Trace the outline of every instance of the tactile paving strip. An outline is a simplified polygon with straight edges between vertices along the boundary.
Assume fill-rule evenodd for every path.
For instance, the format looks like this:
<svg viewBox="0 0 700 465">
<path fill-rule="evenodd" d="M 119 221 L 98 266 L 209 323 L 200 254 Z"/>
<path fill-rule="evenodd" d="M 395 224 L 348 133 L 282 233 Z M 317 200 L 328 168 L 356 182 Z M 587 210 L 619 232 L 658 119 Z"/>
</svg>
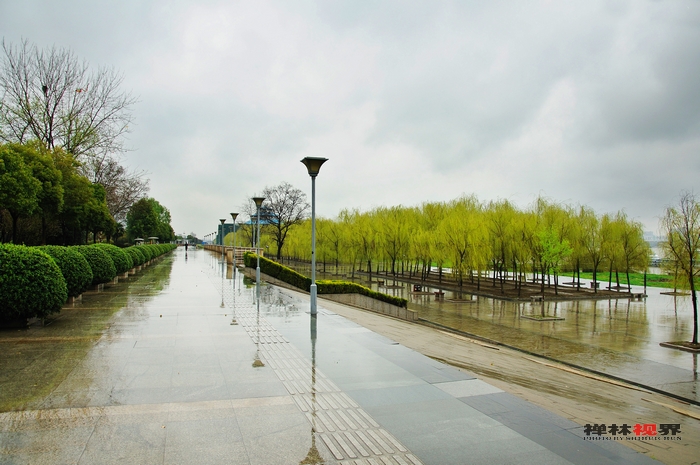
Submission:
<svg viewBox="0 0 700 465">
<path fill-rule="evenodd" d="M 236 319 L 257 346 L 260 360 L 274 371 L 289 393 L 298 407 L 306 416 L 317 435 L 338 462 L 342 464 L 365 465 L 419 465 L 423 463 L 394 437 L 377 423 L 331 380 L 320 371 L 272 326 L 260 314 L 255 305 L 242 296 L 235 305 Z M 228 306 L 233 308 L 233 298 L 226 298 Z"/>
</svg>

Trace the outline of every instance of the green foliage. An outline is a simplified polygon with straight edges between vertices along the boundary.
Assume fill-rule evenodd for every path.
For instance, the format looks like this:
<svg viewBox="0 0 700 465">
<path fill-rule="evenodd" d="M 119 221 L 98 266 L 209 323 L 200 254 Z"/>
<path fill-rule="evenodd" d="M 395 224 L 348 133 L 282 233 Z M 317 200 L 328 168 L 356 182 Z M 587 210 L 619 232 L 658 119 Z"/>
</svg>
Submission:
<svg viewBox="0 0 700 465">
<path fill-rule="evenodd" d="M 175 244 L 144 244 L 137 246 L 132 246 L 144 255 L 145 261 L 149 261 L 162 255 L 172 250 L 177 247 Z"/>
<path fill-rule="evenodd" d="M 149 237 L 158 237 L 160 241 L 167 242 L 173 240 L 175 236 L 171 224 L 171 217 L 169 211 L 153 198 L 144 198 L 135 203 L 128 212 L 127 217 L 127 227 L 126 231 L 130 241 L 134 240 L 138 237 L 145 239 Z"/>
<path fill-rule="evenodd" d="M 35 317 L 43 317 L 59 311 L 68 298 L 66 282 L 58 266 L 50 256 L 35 248 L 6 244 L 0 244 L 0 321 L 7 321 Z"/>
<path fill-rule="evenodd" d="M 336 294 L 357 293 L 401 307 L 407 308 L 407 300 L 402 298 L 391 296 L 373 291 L 368 288 L 352 282 L 324 280 L 319 280 L 317 283 L 317 294 Z M 291 269 L 264 257 L 260 257 L 260 269 L 262 273 L 287 283 L 293 286 L 309 292 L 311 284 L 311 279 L 298 273 Z M 252 253 L 247 253 L 243 256 L 246 267 L 254 268 L 257 267 L 257 256 Z"/>
<path fill-rule="evenodd" d="M 399 297 L 392 296 L 374 291 L 364 286 L 352 282 L 333 280 L 317 280 L 317 294 L 338 294 L 357 293 L 378 300 L 383 301 L 402 308 L 407 308 L 407 300 Z"/>
<path fill-rule="evenodd" d="M 0 145 L 0 209 L 7 209 L 13 219 L 13 235 L 12 240 L 16 241 L 16 223 L 19 218 L 29 216 L 37 210 L 39 205 L 39 194 L 42 188 L 41 182 L 34 177 L 31 166 L 26 163 L 26 159 L 33 150 L 28 147 L 16 144 Z"/>
<path fill-rule="evenodd" d="M 114 279 L 117 273 L 116 268 L 112 259 L 109 254 L 100 247 L 84 246 L 76 246 L 75 249 L 85 257 L 91 268 L 93 275 L 92 285 L 95 285 L 108 282 Z"/>
<path fill-rule="evenodd" d="M 143 254 L 145 258 L 145 263 L 151 260 L 156 257 L 155 256 L 154 250 L 150 247 L 150 245 L 145 244 L 138 246 L 134 246 L 139 248 L 139 251 Z"/>
<path fill-rule="evenodd" d="M 84 292 L 92 282 L 93 278 L 91 267 L 83 255 L 73 248 L 60 246 L 45 246 L 37 248 L 52 257 L 58 266 L 66 282 L 68 295 L 72 297 L 76 297 Z"/>
<path fill-rule="evenodd" d="M 553 228 L 538 230 L 537 235 L 541 252 L 541 259 L 545 273 L 550 271 L 559 272 L 561 263 L 574 252 L 570 246 L 568 240 L 560 238 L 557 233 Z"/>
<path fill-rule="evenodd" d="M 123 274 L 133 268 L 133 261 L 130 255 L 122 249 L 111 244 L 103 243 L 98 243 L 91 246 L 100 248 L 109 254 L 113 261 L 116 269 L 117 274 Z"/>
<path fill-rule="evenodd" d="M 141 252 L 139 247 L 134 246 L 128 247 L 123 250 L 131 256 L 134 266 L 139 266 L 145 263 L 146 259 L 145 255 Z"/>
<path fill-rule="evenodd" d="M 104 187 L 98 184 L 92 184 L 92 195 L 87 204 L 83 205 L 84 211 L 84 217 L 83 221 L 85 230 L 93 232 L 95 236 L 100 232 L 111 232 L 116 229 L 115 222 L 110 213 L 106 201 L 106 193 Z"/>
</svg>

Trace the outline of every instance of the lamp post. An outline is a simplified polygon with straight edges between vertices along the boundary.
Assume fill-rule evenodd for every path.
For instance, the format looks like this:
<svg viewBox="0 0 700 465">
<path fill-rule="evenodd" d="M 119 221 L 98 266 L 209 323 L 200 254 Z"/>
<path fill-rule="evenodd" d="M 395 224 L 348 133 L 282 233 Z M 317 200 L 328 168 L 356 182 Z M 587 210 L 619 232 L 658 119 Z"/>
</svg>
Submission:
<svg viewBox="0 0 700 465">
<path fill-rule="evenodd" d="M 256 249 L 257 264 L 256 271 L 256 279 L 258 295 L 259 298 L 260 267 L 259 252 L 260 238 L 260 209 L 265 199 L 264 197 L 254 197 L 252 199 L 256 205 L 257 213 L 257 226 Z"/>
<path fill-rule="evenodd" d="M 300 161 L 306 166 L 312 181 L 312 209 L 311 220 L 312 228 L 311 275 L 310 298 L 310 314 L 314 317 L 317 313 L 317 288 L 315 278 L 316 267 L 315 256 L 315 179 L 318 174 L 323 163 L 327 161 L 327 158 L 313 157 L 306 157 Z"/>
<path fill-rule="evenodd" d="M 225 219 L 220 219 L 221 225 L 220 240 L 222 248 L 222 263 L 225 263 L 225 256 L 224 237 L 224 228 L 223 226 L 225 222 Z"/>
<path fill-rule="evenodd" d="M 236 259 L 235 238 L 235 233 L 236 231 L 235 224 L 238 213 L 230 213 L 231 216 L 233 220 L 233 258 L 232 260 L 233 272 L 235 276 L 236 268 Z"/>
</svg>

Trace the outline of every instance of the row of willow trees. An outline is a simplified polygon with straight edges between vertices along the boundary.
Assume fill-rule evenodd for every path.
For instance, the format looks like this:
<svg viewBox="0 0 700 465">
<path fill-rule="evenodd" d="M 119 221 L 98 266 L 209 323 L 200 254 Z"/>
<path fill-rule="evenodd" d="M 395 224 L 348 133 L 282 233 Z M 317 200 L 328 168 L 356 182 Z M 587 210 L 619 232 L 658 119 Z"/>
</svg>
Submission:
<svg viewBox="0 0 700 465">
<path fill-rule="evenodd" d="M 644 237 L 641 223 L 628 218 L 624 212 L 601 215 L 586 207 L 565 205 L 539 198 L 527 209 L 520 209 L 506 200 L 483 203 L 473 195 L 448 202 L 426 203 L 418 207 L 381 207 L 365 212 L 343 209 L 336 219 L 317 219 L 317 261 L 338 265 L 343 264 L 373 273 L 380 268 L 391 274 L 409 274 L 425 280 L 432 266 L 448 269 L 460 287 L 467 280 L 478 283 L 481 277 L 492 273 L 494 279 L 524 282 L 528 274 L 541 277 L 553 275 L 555 286 L 559 272 L 593 271 L 594 282 L 601 271 L 615 272 L 619 285 L 619 273 L 625 273 L 629 283 L 629 272 L 646 270 L 652 253 Z M 289 230 L 284 246 L 284 256 L 289 259 L 310 260 L 311 224 L 309 220 Z M 545 279 L 539 279 L 543 288 Z"/>
</svg>

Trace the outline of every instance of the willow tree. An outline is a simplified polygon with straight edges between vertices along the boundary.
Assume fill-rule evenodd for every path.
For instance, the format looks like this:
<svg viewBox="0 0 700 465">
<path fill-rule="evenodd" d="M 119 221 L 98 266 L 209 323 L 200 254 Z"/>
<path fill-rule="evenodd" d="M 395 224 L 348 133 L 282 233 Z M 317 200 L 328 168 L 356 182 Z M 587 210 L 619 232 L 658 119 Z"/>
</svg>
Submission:
<svg viewBox="0 0 700 465">
<path fill-rule="evenodd" d="M 549 226 L 538 231 L 537 236 L 540 242 L 542 270 L 543 276 L 548 275 L 551 271 L 554 275 L 554 282 L 555 294 L 558 294 L 558 284 L 557 277 L 564 261 L 571 255 L 573 251 L 567 239 L 561 237 L 559 231 L 553 226 Z M 541 285 L 541 291 L 544 296 L 544 278 Z"/>
<path fill-rule="evenodd" d="M 581 244 L 592 267 L 593 275 L 593 282 L 594 292 L 597 292 L 597 272 L 600 265 L 603 261 L 605 257 L 605 242 L 606 238 L 603 234 L 601 225 L 601 221 L 597 216 L 593 210 L 581 206 L 578 219 L 581 226 L 582 238 Z"/>
<path fill-rule="evenodd" d="M 378 230 L 381 245 L 383 250 L 391 264 L 391 271 L 392 275 L 397 275 L 396 265 L 397 261 L 405 257 L 409 248 L 409 231 L 411 227 L 411 217 L 409 212 L 404 208 L 399 206 L 388 208 L 380 208 L 375 212 L 376 216 L 374 220 Z"/>
<path fill-rule="evenodd" d="M 491 248 L 491 260 L 493 265 L 494 277 L 494 287 L 496 283 L 496 273 L 498 272 L 500 284 L 500 291 L 504 294 L 504 285 L 505 277 L 509 264 L 513 264 L 513 250 L 515 218 L 516 209 L 506 200 L 500 200 L 502 201 L 492 202 L 487 206 L 486 213 L 486 220 L 488 225 Z"/>
<path fill-rule="evenodd" d="M 481 215 L 481 206 L 475 197 L 465 197 L 453 203 L 450 207 L 446 216 L 441 223 L 438 229 L 438 234 L 443 237 L 452 262 L 452 272 L 459 286 L 463 285 L 464 277 L 467 272 L 480 271 L 483 265 L 488 259 L 490 255 L 488 244 L 488 231 Z"/>
<path fill-rule="evenodd" d="M 692 344 L 698 345 L 698 320 L 697 299 L 695 287 L 695 279 L 698 274 L 698 269 L 697 265 L 700 251 L 700 204 L 694 194 L 689 192 L 683 192 L 677 205 L 673 207 L 667 207 L 664 216 L 661 221 L 662 227 L 666 236 L 664 247 L 668 257 L 672 259 L 684 276 L 684 280 L 690 291 L 693 310 L 693 329 Z"/>
<path fill-rule="evenodd" d="M 619 239 L 621 251 L 621 260 L 623 264 L 626 275 L 628 286 L 628 291 L 630 288 L 630 278 L 629 274 L 631 270 L 646 270 L 651 252 L 649 245 L 644 239 L 643 234 L 643 228 L 640 222 L 628 220 L 623 211 L 619 215 L 622 222 L 622 228 L 619 234 Z"/>
</svg>

